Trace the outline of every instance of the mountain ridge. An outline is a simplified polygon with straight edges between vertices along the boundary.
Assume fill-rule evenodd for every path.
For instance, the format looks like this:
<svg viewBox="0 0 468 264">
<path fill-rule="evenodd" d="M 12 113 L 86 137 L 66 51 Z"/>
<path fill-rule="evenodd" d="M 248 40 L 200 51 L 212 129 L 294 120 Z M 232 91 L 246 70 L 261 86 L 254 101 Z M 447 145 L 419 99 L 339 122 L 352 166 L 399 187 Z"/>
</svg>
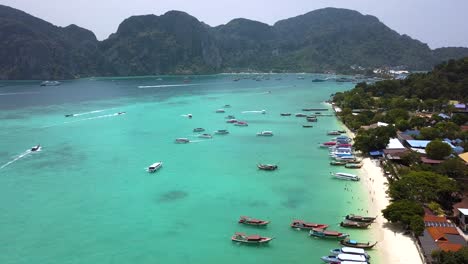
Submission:
<svg viewBox="0 0 468 264">
<path fill-rule="evenodd" d="M 383 24 L 377 17 L 362 14 L 353 10 L 334 8 L 319 9 L 294 17 L 277 21 L 272 25 L 243 18 L 236 18 L 223 25 L 212 27 L 185 12 L 173 10 L 161 15 L 150 15 L 131 16 L 120 23 L 116 32 L 99 42 L 93 32 L 73 24 L 65 27 L 60 27 L 16 9 L 0 5 L 0 79 L 68 79 L 89 76 L 107 76 L 177 74 L 197 74 L 239 71 L 310 72 L 321 72 L 328 71 L 347 72 L 353 64 L 368 68 L 403 65 L 412 70 L 428 70 L 442 61 L 468 56 L 468 48 L 452 47 L 432 50 L 425 44 L 406 35 L 402 35 Z"/>
</svg>

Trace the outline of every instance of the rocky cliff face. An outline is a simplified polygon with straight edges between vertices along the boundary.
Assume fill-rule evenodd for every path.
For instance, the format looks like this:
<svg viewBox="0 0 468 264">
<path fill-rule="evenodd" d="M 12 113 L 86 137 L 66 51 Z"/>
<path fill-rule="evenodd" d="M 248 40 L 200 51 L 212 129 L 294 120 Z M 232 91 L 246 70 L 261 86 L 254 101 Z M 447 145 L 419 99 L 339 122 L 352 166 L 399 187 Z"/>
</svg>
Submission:
<svg viewBox="0 0 468 264">
<path fill-rule="evenodd" d="M 313 11 L 303 15 L 280 21 L 272 26 L 255 21 L 244 19 L 235 19 L 225 25 L 210 27 L 184 12 L 172 11 L 160 16 L 150 15 L 129 17 L 120 24 L 117 31 L 104 41 L 99 42 L 91 31 L 72 25 L 62 28 L 12 8 L 0 5 L 0 79 L 64 79 L 88 76 L 112 76 L 171 74 L 196 74 L 246 70 L 267 71 L 314 72 L 349 69 L 352 64 L 367 67 L 405 65 L 412 69 L 428 69 L 443 60 L 468 56 L 468 48 L 445 48 L 432 51 L 427 45 L 392 30 L 372 16 L 365 16 L 355 11 L 343 9 L 327 8 Z"/>
</svg>

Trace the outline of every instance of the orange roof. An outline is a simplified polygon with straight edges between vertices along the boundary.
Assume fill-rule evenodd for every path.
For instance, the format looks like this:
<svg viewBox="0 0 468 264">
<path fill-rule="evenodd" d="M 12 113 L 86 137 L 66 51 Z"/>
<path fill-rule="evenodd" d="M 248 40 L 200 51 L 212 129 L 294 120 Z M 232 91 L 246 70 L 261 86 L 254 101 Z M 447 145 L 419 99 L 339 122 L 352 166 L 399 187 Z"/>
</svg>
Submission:
<svg viewBox="0 0 468 264">
<path fill-rule="evenodd" d="M 433 215 L 425 214 L 424 217 L 424 222 L 445 222 L 448 220 L 444 217 L 441 217 Z"/>
<path fill-rule="evenodd" d="M 431 236 L 436 242 L 439 241 L 447 241 L 447 238 L 445 238 L 444 233 L 436 227 L 428 227 L 427 230 Z"/>
<path fill-rule="evenodd" d="M 440 242 L 436 244 L 438 245 L 438 247 L 444 251 L 457 251 L 461 249 L 464 246 L 460 244 L 456 244 L 444 242 Z"/>
</svg>

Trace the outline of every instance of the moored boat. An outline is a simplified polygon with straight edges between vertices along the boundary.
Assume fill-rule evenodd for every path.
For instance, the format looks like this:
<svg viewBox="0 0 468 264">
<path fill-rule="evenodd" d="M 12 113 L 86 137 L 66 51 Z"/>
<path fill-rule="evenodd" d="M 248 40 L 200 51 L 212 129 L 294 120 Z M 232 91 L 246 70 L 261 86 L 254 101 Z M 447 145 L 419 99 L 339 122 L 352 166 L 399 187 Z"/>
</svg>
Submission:
<svg viewBox="0 0 468 264">
<path fill-rule="evenodd" d="M 340 226 L 344 227 L 355 228 L 360 228 L 364 229 L 369 227 L 372 223 L 370 222 L 359 222 L 345 219 L 345 220 L 340 223 Z"/>
<path fill-rule="evenodd" d="M 358 181 L 360 180 L 359 176 L 353 174 L 340 172 L 335 172 L 337 173 L 330 173 L 336 178 L 345 180 Z"/>
<path fill-rule="evenodd" d="M 271 131 L 261 131 L 263 132 L 259 132 L 258 131 L 257 136 L 266 136 L 268 137 L 273 136 L 273 132 Z"/>
<path fill-rule="evenodd" d="M 311 128 L 314 126 L 310 125 L 302 125 L 303 128 Z"/>
<path fill-rule="evenodd" d="M 345 239 L 343 238 L 345 238 L 349 236 L 349 234 L 343 233 L 336 231 L 325 230 L 320 228 L 313 228 L 313 229 L 309 231 L 309 235 L 312 236 L 322 238 Z"/>
<path fill-rule="evenodd" d="M 353 263 L 367 263 L 367 258 L 363 255 L 350 254 L 346 254 L 340 253 L 342 254 L 326 256 L 321 257 L 322 260 L 327 263 L 341 263 L 344 261 L 349 261 Z"/>
<path fill-rule="evenodd" d="M 189 139 L 185 138 L 177 138 L 175 141 L 175 143 L 184 144 L 189 143 L 190 141 Z"/>
<path fill-rule="evenodd" d="M 231 115 L 229 115 L 224 118 L 226 119 L 235 119 L 235 116 Z"/>
<path fill-rule="evenodd" d="M 203 128 L 197 128 L 193 129 L 193 132 L 203 132 L 206 130 Z"/>
<path fill-rule="evenodd" d="M 336 130 L 331 130 L 333 131 L 329 131 L 328 130 L 327 135 L 341 135 L 341 132 L 340 132 Z"/>
<path fill-rule="evenodd" d="M 41 146 L 39 144 L 37 145 L 32 147 L 30 150 L 32 152 L 40 151 L 41 150 Z"/>
<path fill-rule="evenodd" d="M 308 117 L 306 118 L 307 122 L 316 122 L 319 120 L 315 117 Z"/>
<path fill-rule="evenodd" d="M 225 107 L 223 108 L 230 108 L 232 106 L 228 104 L 227 104 L 223 106 Z"/>
<path fill-rule="evenodd" d="M 347 164 L 346 162 L 342 161 L 332 161 L 331 160 L 330 165 L 335 166 L 342 166 Z"/>
<path fill-rule="evenodd" d="M 223 109 L 218 109 L 214 112 L 219 113 L 225 113 L 225 110 Z"/>
<path fill-rule="evenodd" d="M 225 122 L 227 123 L 231 123 L 231 124 L 239 122 L 235 119 L 230 119 Z"/>
<path fill-rule="evenodd" d="M 232 241 L 243 243 L 252 244 L 262 244 L 270 242 L 273 238 L 265 237 L 263 237 L 259 235 L 247 235 L 244 233 L 237 232 L 231 237 Z"/>
<path fill-rule="evenodd" d="M 225 129 L 221 129 L 223 130 L 217 130 L 213 133 L 220 135 L 224 135 L 229 134 L 229 131 Z"/>
<path fill-rule="evenodd" d="M 352 214 L 349 214 L 344 217 L 346 218 L 344 219 L 358 222 L 362 222 L 371 223 L 375 221 L 376 217 L 365 216 L 361 216 Z"/>
<path fill-rule="evenodd" d="M 243 121 L 239 121 L 237 122 L 233 125 L 238 126 L 245 126 L 243 127 L 248 126 L 248 123 Z"/>
<path fill-rule="evenodd" d="M 277 165 L 273 164 L 257 164 L 257 167 L 262 170 L 266 170 L 271 171 L 275 170 L 279 167 Z"/>
<path fill-rule="evenodd" d="M 147 171 L 151 173 L 155 172 L 161 168 L 163 163 L 160 161 L 161 162 L 157 162 L 153 164 L 148 167 Z"/>
<path fill-rule="evenodd" d="M 293 220 L 293 222 L 289 225 L 293 228 L 309 230 L 311 230 L 315 228 L 325 229 L 329 226 L 326 224 L 320 224 L 307 222 L 300 220 Z"/>
<path fill-rule="evenodd" d="M 360 168 L 364 165 L 361 163 L 348 163 L 344 166 L 347 168 L 354 169 L 356 169 Z"/>
<path fill-rule="evenodd" d="M 264 226 L 268 225 L 270 221 L 262 220 L 253 218 L 246 216 L 240 216 L 238 223 L 246 224 L 247 225 L 260 226 Z"/>
<path fill-rule="evenodd" d="M 73 117 L 75 115 L 73 114 L 66 114 L 65 117 Z"/>
<path fill-rule="evenodd" d="M 337 248 L 330 250 L 331 254 L 336 255 L 343 254 L 362 255 L 366 257 L 366 259 L 369 259 L 370 257 L 368 253 L 363 249 L 350 247 L 344 247 L 340 248 Z"/>
<path fill-rule="evenodd" d="M 207 133 L 202 134 L 198 135 L 198 139 L 199 138 L 211 139 L 212 137 L 212 135 Z"/>
<path fill-rule="evenodd" d="M 305 117 L 308 115 L 301 113 L 297 113 L 296 112 L 295 117 Z"/>
<path fill-rule="evenodd" d="M 291 116 L 291 113 L 282 113 L 279 115 L 284 116 Z"/>
<path fill-rule="evenodd" d="M 344 246 L 356 248 L 369 249 L 371 249 L 378 243 L 376 242 L 372 244 L 369 242 L 365 243 L 356 241 L 357 240 L 352 240 L 348 238 L 345 239 L 340 241 L 340 244 Z"/>
<path fill-rule="evenodd" d="M 40 86 L 57 86 L 61 84 L 59 81 L 44 81 L 40 83 Z"/>
</svg>

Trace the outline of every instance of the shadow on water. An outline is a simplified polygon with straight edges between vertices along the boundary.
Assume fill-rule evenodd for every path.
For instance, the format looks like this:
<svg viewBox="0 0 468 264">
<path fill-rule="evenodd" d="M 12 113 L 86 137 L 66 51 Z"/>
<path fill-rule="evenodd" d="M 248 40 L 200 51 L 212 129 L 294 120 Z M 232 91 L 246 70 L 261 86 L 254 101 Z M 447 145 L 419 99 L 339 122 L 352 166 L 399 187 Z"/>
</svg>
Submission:
<svg viewBox="0 0 468 264">
<path fill-rule="evenodd" d="M 173 190 L 175 191 L 170 191 L 163 194 L 158 197 L 157 201 L 161 203 L 171 202 L 183 199 L 187 197 L 188 195 L 188 193 L 184 191 L 178 190 Z"/>
<path fill-rule="evenodd" d="M 263 207 L 267 207 L 268 205 L 269 204 L 265 201 L 252 201 L 247 204 L 248 206 L 258 208 Z"/>
</svg>

